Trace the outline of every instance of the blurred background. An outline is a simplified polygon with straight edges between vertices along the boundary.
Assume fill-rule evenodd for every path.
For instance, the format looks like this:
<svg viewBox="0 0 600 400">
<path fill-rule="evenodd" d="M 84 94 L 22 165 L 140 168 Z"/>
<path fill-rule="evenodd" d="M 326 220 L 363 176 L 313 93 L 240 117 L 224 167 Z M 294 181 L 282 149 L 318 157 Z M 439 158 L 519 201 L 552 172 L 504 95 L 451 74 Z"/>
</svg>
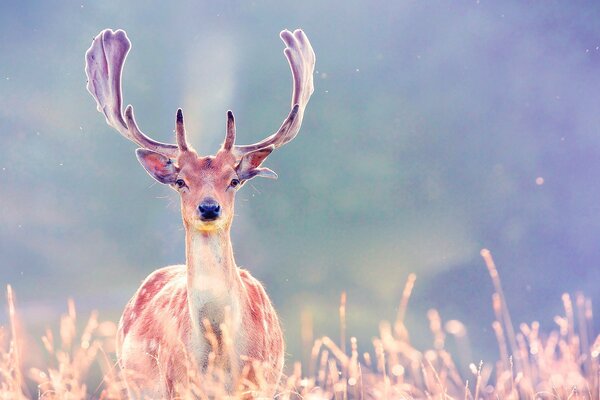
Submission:
<svg viewBox="0 0 600 400">
<path fill-rule="evenodd" d="M 483 1 L 307 1 L 57 2 L 2 1 L 0 12 L 0 285 L 13 284 L 21 318 L 32 338 L 30 350 L 40 346 L 39 336 L 46 326 L 56 327 L 69 297 L 73 297 L 82 316 L 97 308 L 102 319 L 116 320 L 143 278 L 156 268 L 184 261 L 184 237 L 176 192 L 153 182 L 135 159 L 134 146 L 109 127 L 87 91 L 83 57 L 94 36 L 104 28 L 125 29 L 133 44 L 123 75 L 124 103 L 133 103 L 140 128 L 159 141 L 172 141 L 176 107 L 184 107 L 189 138 L 200 153 L 213 154 L 223 139 L 226 109 L 235 111 L 239 143 L 252 143 L 275 131 L 288 113 L 292 81 L 278 34 L 281 29 L 303 27 L 317 54 L 315 89 L 298 138 L 271 156 L 266 164 L 280 175 L 278 181 L 255 179 L 238 193 L 232 237 L 237 261 L 265 284 L 285 327 L 289 360 L 302 359 L 301 320 L 312 321 L 315 335 L 338 337 L 338 308 L 341 291 L 347 291 L 348 331 L 366 352 L 381 320 L 394 318 L 407 276 L 412 272 L 418 276 L 406 319 L 413 341 L 422 348 L 431 342 L 426 314 L 431 307 L 439 310 L 443 319 L 460 319 L 468 329 L 473 361 L 495 357 L 490 279 L 478 252 L 485 247 L 494 254 L 515 323 L 539 320 L 543 328 L 553 326 L 553 316 L 561 312 L 561 293 L 579 291 L 600 300 L 600 184 L 600 4 L 592 1 L 497 2 Z M 1 300 L 0 325 L 7 322 L 6 301 Z"/>
</svg>

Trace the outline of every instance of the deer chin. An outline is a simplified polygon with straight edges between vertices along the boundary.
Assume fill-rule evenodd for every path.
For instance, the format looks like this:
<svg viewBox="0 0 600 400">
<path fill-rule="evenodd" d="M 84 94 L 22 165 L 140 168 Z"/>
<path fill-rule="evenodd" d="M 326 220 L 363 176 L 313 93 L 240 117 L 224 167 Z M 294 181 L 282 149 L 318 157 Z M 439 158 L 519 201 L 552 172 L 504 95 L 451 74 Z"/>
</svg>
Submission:
<svg viewBox="0 0 600 400">
<path fill-rule="evenodd" d="M 225 221 L 221 218 L 211 221 L 203 221 L 200 219 L 194 219 L 190 224 L 193 229 L 199 232 L 204 233 L 212 233 L 224 230 L 226 226 Z"/>
</svg>

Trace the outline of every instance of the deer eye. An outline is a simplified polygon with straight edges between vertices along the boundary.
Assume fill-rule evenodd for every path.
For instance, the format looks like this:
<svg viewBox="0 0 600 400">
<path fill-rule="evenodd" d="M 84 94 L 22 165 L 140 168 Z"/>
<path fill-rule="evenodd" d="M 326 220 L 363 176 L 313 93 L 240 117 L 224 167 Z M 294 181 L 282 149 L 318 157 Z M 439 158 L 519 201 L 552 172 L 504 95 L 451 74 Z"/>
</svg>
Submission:
<svg viewBox="0 0 600 400">
<path fill-rule="evenodd" d="M 230 186 L 234 188 L 238 186 L 240 183 L 239 179 L 235 178 L 231 180 L 230 185 Z"/>
<path fill-rule="evenodd" d="M 175 181 L 175 185 L 180 189 L 187 186 L 184 180 L 182 179 L 178 179 Z"/>
</svg>

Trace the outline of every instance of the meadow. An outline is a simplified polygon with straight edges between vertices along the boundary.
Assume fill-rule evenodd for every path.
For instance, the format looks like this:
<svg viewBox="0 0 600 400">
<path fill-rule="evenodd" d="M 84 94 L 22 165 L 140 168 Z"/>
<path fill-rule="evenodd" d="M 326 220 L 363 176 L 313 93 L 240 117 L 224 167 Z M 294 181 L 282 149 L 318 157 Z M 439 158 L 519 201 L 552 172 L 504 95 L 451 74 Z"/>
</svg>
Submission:
<svg viewBox="0 0 600 400">
<path fill-rule="evenodd" d="M 240 144 L 256 142 L 275 130 L 289 111 L 290 73 L 278 33 L 284 29 L 304 29 L 317 55 L 312 96 L 297 139 L 267 162 L 281 179 L 249 184 L 239 192 L 232 235 L 236 260 L 263 284 L 282 322 L 286 340 L 286 367 L 278 398 L 283 399 L 516 399 L 600 399 L 598 321 L 593 321 L 592 306 L 600 307 L 600 245 L 599 125 L 600 61 L 600 2 L 451 1 L 303 1 L 257 0 L 152 2 L 32 2 L 0 1 L 0 326 L 0 399 L 125 399 L 124 374 L 116 361 L 115 334 L 123 307 L 143 279 L 156 268 L 185 262 L 185 240 L 177 192 L 153 182 L 136 160 L 135 148 L 105 124 L 86 88 L 85 53 L 101 29 L 125 29 L 134 44 L 123 78 L 124 105 L 133 104 L 140 127 L 157 140 L 172 143 L 176 109 L 185 109 L 187 135 L 201 154 L 212 154 L 224 140 L 226 109 L 235 111 Z M 189 363 L 189 386 L 181 389 L 183 398 L 223 398 L 223 372 L 216 368 L 200 373 Z M 260 387 L 251 387 L 241 374 L 239 396 L 260 396 Z M 481 248 L 492 249 L 502 275 L 502 287 L 489 253 Z"/>
<path fill-rule="evenodd" d="M 460 358 L 460 348 L 464 351 L 466 331 L 462 323 L 455 320 L 444 321 L 438 312 L 432 308 L 427 314 L 433 341 L 431 348 L 420 350 L 411 345 L 410 328 L 404 324 L 409 301 L 416 279 L 414 273 L 408 276 L 399 306 L 396 321 L 381 321 L 378 336 L 373 338 L 371 348 L 360 344 L 346 330 L 346 294 L 342 293 L 339 310 L 340 338 L 320 337 L 312 343 L 310 362 L 304 365 L 297 361 L 287 366 L 287 375 L 282 379 L 276 399 L 474 399 L 600 399 L 600 336 L 594 334 L 591 301 L 579 293 L 574 296 L 565 293 L 562 297 L 565 315 L 555 316 L 556 329 L 541 333 L 538 322 L 514 324 L 510 316 L 497 268 L 489 251 L 485 249 L 480 252 L 494 286 L 492 304 L 496 318 L 492 325 L 497 340 L 500 357 L 497 361 L 474 360 L 467 366 L 458 366 L 455 360 Z M 7 286 L 7 301 L 10 325 L 0 330 L 0 399 L 127 399 L 123 376 L 128 372 L 119 368 L 114 351 L 115 346 L 116 324 L 112 321 L 100 321 L 95 311 L 82 326 L 78 319 L 74 302 L 69 300 L 67 311 L 60 319 L 60 328 L 57 334 L 48 329 L 41 340 L 47 353 L 47 365 L 23 365 L 22 358 L 28 347 L 23 337 L 13 290 Z M 254 386 L 240 373 L 235 396 L 228 396 L 225 391 L 223 371 L 210 365 L 201 374 L 190 360 L 188 364 L 189 383 L 178 390 L 180 399 L 239 398 L 262 398 L 260 384 Z M 100 368 L 99 380 L 90 379 L 90 370 Z M 453 353 L 447 349 L 446 343 L 452 341 L 458 350 Z M 303 336 L 310 337 L 313 332 L 303 332 Z"/>
<path fill-rule="evenodd" d="M 135 159 L 135 148 L 106 125 L 86 87 L 85 52 L 101 29 L 125 29 L 134 44 L 124 74 L 124 105 L 133 104 L 140 127 L 157 140 L 172 143 L 175 110 L 184 108 L 188 135 L 201 154 L 212 154 L 224 140 L 226 109 L 235 111 L 240 144 L 253 142 L 276 130 L 289 111 L 290 73 L 278 33 L 283 29 L 304 29 L 316 52 L 315 87 L 298 138 L 268 160 L 268 167 L 280 175 L 279 181 L 257 180 L 239 192 L 232 238 L 236 260 L 263 283 L 285 327 L 289 376 L 318 377 L 322 350 L 311 363 L 312 342 L 325 334 L 351 359 L 352 337 L 357 338 L 362 375 L 383 376 L 371 338 L 379 333 L 379 320 L 395 320 L 400 294 L 411 271 L 419 276 L 403 321 L 410 333 L 410 344 L 422 355 L 437 354 L 440 344 L 429 345 L 428 308 L 435 308 L 443 319 L 444 349 L 453 355 L 461 384 L 447 392 L 462 399 L 466 380 L 474 396 L 476 379 L 468 365 L 494 368 L 500 350 L 494 338 L 490 280 L 478 254 L 482 247 L 494 249 L 515 322 L 538 320 L 545 341 L 561 308 L 561 293 L 583 291 L 599 305 L 600 257 L 600 185 L 596 185 L 600 162 L 598 95 L 600 91 L 600 5 L 593 2 L 449 1 L 350 2 L 210 1 L 181 0 L 177 4 L 134 2 L 0 2 L 0 55 L 0 90 L 0 289 L 10 284 L 16 297 L 17 338 L 23 349 L 20 360 L 25 395 L 36 398 L 38 389 L 30 369 L 60 368 L 55 355 L 62 347 L 59 316 L 73 297 L 77 312 L 75 344 L 64 350 L 73 359 L 92 310 L 98 309 L 96 337 L 103 352 L 94 357 L 84 379 L 88 396 L 99 397 L 105 387 L 101 365 L 114 365 L 113 330 L 124 306 L 146 275 L 160 267 L 184 262 L 185 248 L 178 194 L 153 182 Z M 0 300 L 0 321 L 6 353 L 12 337 L 8 313 Z M 346 338 L 341 341 L 338 308 L 341 292 L 346 291 Z M 406 362 L 402 357 L 403 380 L 423 389 Z M 515 353 L 503 318 L 499 320 L 508 354 Z M 54 331 L 49 354 L 41 338 L 47 326 Z M 386 372 L 394 385 L 394 358 Z M 456 336 L 463 327 L 469 331 L 460 341 Z M 523 367 L 515 360 L 515 380 Z M 303 366 L 294 376 L 294 360 Z M 315 385 L 331 390 L 321 379 Z M 514 325 L 516 346 L 520 328 Z"/>
</svg>

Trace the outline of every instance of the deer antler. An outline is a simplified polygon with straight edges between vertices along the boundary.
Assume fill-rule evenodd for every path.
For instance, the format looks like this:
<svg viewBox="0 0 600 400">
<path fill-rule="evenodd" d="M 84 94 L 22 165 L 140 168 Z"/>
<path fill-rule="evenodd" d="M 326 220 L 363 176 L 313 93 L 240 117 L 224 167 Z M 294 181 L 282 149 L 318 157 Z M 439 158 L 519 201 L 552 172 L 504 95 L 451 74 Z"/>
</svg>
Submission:
<svg viewBox="0 0 600 400">
<path fill-rule="evenodd" d="M 179 149 L 177 145 L 163 143 L 153 140 L 140 131 L 135 120 L 132 106 L 128 105 L 125 111 L 125 120 L 122 113 L 122 99 L 121 78 L 124 62 L 131 47 L 131 43 L 123 30 L 114 31 L 106 29 L 96 36 L 86 54 L 86 74 L 88 78 L 87 88 L 97 102 L 97 109 L 105 115 L 107 124 L 111 126 L 119 132 L 126 138 L 144 148 L 158 152 L 166 156 L 174 158 L 178 155 Z M 178 121 L 184 119 L 178 114 Z"/>
<path fill-rule="evenodd" d="M 286 45 L 284 52 L 291 69 L 293 81 L 293 88 L 291 106 L 291 111 L 277 132 L 259 142 L 249 145 L 235 145 L 232 149 L 233 154 L 239 159 L 248 153 L 253 151 L 271 146 L 277 148 L 285 144 L 294 139 L 300 129 L 305 108 L 314 90 L 313 81 L 313 76 L 315 61 L 315 55 L 311 45 L 308 39 L 302 30 L 299 29 L 292 32 L 285 30 L 280 33 L 280 37 Z M 228 143 L 231 137 L 228 128 Z M 233 117 L 230 117 L 231 123 L 233 123 Z"/>
</svg>

